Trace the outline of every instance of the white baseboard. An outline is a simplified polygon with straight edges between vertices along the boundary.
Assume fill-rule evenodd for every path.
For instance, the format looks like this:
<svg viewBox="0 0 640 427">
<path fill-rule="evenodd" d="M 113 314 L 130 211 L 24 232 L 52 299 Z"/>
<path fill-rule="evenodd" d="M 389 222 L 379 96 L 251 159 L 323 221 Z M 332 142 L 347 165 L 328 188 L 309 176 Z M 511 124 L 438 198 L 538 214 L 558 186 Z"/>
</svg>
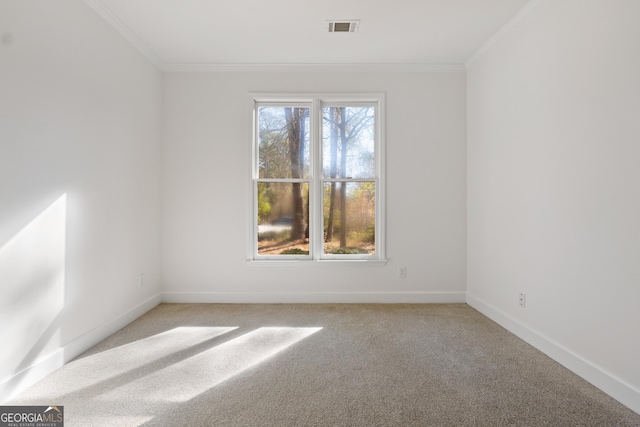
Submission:
<svg viewBox="0 0 640 427">
<path fill-rule="evenodd" d="M 627 383 L 613 374 L 589 361 L 558 343 L 529 327 L 505 313 L 467 292 L 467 304 L 480 312 L 537 349 L 623 404 L 640 415 L 640 390 Z"/>
<path fill-rule="evenodd" d="M 0 404 L 4 403 L 15 396 L 19 393 L 48 375 L 57 369 L 64 365 L 64 353 L 63 348 L 59 348 L 46 356 L 39 359 L 29 366 L 12 375 L 0 382 Z"/>
<path fill-rule="evenodd" d="M 5 402 L 57 369 L 127 325 L 162 302 L 161 295 L 158 294 L 144 301 L 127 312 L 106 323 L 101 325 L 73 340 L 27 367 L 5 379 L 0 382 L 0 403 Z"/>
<path fill-rule="evenodd" d="M 325 292 L 200 292 L 163 292 L 161 301 L 169 303 L 466 303 L 466 292 Z"/>
<path fill-rule="evenodd" d="M 141 303 L 127 312 L 104 324 L 99 326 L 75 339 L 64 346 L 64 363 L 67 363 L 116 332 L 129 324 L 161 303 L 161 294 L 156 294 Z"/>
</svg>

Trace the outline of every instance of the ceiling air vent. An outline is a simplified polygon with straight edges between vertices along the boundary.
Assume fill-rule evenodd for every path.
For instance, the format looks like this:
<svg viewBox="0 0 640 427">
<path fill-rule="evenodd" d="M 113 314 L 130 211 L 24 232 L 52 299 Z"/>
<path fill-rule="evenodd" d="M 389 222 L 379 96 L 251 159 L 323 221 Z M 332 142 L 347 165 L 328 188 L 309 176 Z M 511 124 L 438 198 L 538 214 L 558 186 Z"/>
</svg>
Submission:
<svg viewBox="0 0 640 427">
<path fill-rule="evenodd" d="M 353 33 L 357 32 L 359 27 L 360 21 L 358 20 L 334 20 L 332 21 L 328 21 L 328 31 L 331 33 Z"/>
</svg>

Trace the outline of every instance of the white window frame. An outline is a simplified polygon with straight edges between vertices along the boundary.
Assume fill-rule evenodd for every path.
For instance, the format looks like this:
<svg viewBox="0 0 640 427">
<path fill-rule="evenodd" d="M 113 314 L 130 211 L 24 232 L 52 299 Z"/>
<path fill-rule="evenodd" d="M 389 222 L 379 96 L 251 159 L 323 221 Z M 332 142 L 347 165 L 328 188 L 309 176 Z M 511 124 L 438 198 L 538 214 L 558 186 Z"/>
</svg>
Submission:
<svg viewBox="0 0 640 427">
<path fill-rule="evenodd" d="M 324 265 L 328 264 L 381 265 L 386 264 L 385 195 L 385 93 L 316 93 L 292 94 L 250 93 L 251 126 L 250 187 L 249 241 L 247 247 L 247 260 L 256 265 L 293 264 Z M 327 106 L 360 106 L 373 106 L 375 110 L 375 173 L 373 178 L 360 179 L 326 178 L 322 177 L 322 107 Z M 258 255 L 258 228 L 256 219 L 258 211 L 257 194 L 257 182 L 309 182 L 309 234 L 310 240 L 309 255 Z M 330 181 L 345 182 L 375 182 L 375 254 L 323 254 L 324 235 L 323 222 L 323 184 Z M 257 115 L 259 106 L 274 106 L 309 107 L 310 158 L 309 177 L 301 179 L 259 179 L 258 155 L 258 124 Z"/>
</svg>

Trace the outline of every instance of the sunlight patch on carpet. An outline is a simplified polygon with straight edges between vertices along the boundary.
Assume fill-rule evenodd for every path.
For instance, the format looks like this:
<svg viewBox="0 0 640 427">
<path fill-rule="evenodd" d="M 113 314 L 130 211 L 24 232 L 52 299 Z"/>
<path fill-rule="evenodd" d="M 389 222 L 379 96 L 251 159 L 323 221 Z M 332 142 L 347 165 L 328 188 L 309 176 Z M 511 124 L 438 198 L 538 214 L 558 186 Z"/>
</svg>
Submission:
<svg viewBox="0 0 640 427">
<path fill-rule="evenodd" d="M 179 362 L 101 395 L 99 399 L 117 399 L 127 395 L 146 401 L 171 402 L 185 402 L 203 393 L 230 378 L 262 362 L 322 329 L 318 327 L 262 327 L 204 352 Z"/>
<path fill-rule="evenodd" d="M 174 354 L 236 329 L 238 327 L 179 327 L 170 330 L 83 358 L 76 359 L 64 367 L 64 375 L 74 380 L 64 382 L 65 386 L 54 390 L 47 390 L 48 396 L 54 391 L 56 396 L 60 396 L 98 385 L 115 377 L 125 375 L 163 358 L 170 357 Z"/>
</svg>

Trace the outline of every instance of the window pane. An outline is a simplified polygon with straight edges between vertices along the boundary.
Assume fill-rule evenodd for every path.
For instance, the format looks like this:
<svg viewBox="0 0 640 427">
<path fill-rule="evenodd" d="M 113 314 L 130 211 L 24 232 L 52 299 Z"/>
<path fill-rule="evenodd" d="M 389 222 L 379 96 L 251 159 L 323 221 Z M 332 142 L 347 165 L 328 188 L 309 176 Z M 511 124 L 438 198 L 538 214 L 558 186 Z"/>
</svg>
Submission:
<svg viewBox="0 0 640 427">
<path fill-rule="evenodd" d="M 324 198 L 323 202 L 324 218 L 324 254 L 375 254 L 375 182 L 332 182 L 324 184 Z"/>
<path fill-rule="evenodd" d="M 310 158 L 309 153 L 309 108 L 293 107 L 258 107 L 258 127 L 259 178 L 308 178 Z"/>
<path fill-rule="evenodd" d="M 257 186 L 258 196 L 258 255 L 304 255 L 309 253 L 309 232 L 308 228 L 309 220 L 309 183 L 266 183 L 258 182 Z"/>
<path fill-rule="evenodd" d="M 375 109 L 372 105 L 364 107 L 323 107 L 322 137 L 322 150 L 323 178 L 373 178 L 375 174 Z"/>
</svg>

